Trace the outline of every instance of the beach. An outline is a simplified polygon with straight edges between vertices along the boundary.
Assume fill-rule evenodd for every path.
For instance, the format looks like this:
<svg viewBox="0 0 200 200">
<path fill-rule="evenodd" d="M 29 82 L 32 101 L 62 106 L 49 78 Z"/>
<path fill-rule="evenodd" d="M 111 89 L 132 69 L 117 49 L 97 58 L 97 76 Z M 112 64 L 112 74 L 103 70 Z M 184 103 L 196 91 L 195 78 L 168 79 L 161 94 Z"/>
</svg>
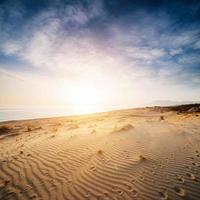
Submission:
<svg viewBox="0 0 200 200">
<path fill-rule="evenodd" d="M 131 199 L 151 200 L 158 199 L 162 200 L 173 199 L 189 199 L 196 200 L 200 199 L 200 116 L 199 112 L 180 112 L 172 110 L 152 107 L 153 108 L 143 108 L 122 110 L 86 115 L 62 117 L 13 121 L 0 123 L 0 199 L 28 199 L 36 199 L 40 200 L 55 199 L 59 200 L 104 199 L 126 200 Z"/>
</svg>

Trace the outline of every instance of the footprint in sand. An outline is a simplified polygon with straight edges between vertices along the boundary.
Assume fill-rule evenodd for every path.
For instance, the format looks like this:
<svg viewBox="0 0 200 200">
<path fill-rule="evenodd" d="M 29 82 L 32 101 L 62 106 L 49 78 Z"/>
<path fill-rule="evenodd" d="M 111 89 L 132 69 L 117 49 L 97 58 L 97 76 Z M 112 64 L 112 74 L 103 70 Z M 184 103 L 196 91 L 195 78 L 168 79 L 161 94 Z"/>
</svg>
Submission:
<svg viewBox="0 0 200 200">
<path fill-rule="evenodd" d="M 133 187 L 127 183 L 124 184 L 127 190 L 132 191 L 133 191 Z"/>
<path fill-rule="evenodd" d="M 159 191 L 158 193 L 160 197 L 159 199 L 162 200 L 167 200 L 169 198 L 168 194 L 166 190 L 162 191 Z"/>
<path fill-rule="evenodd" d="M 196 176 L 194 174 L 187 172 L 186 175 L 192 180 L 196 180 Z"/>
<path fill-rule="evenodd" d="M 145 174 L 146 172 L 147 171 L 142 171 L 142 174 Z"/>
<path fill-rule="evenodd" d="M 191 170 L 193 168 L 190 166 L 186 166 L 184 167 Z"/>
<path fill-rule="evenodd" d="M 87 198 L 91 197 L 91 195 L 90 191 L 87 191 L 85 195 L 86 199 Z"/>
<path fill-rule="evenodd" d="M 72 186 L 73 184 L 73 183 L 72 179 L 67 179 L 66 181 L 69 186 Z"/>
<path fill-rule="evenodd" d="M 112 189 L 112 191 L 117 191 L 118 189 L 118 187 L 117 186 L 113 186 Z"/>
<path fill-rule="evenodd" d="M 140 175 L 140 180 L 144 180 L 144 176 Z"/>
<path fill-rule="evenodd" d="M 123 193 L 123 191 L 117 186 L 113 186 L 112 189 L 113 192 L 116 192 L 120 195 L 124 194 Z"/>
<path fill-rule="evenodd" d="M 152 175 L 155 175 L 157 173 L 155 171 L 151 170 Z"/>
<path fill-rule="evenodd" d="M 108 200 L 106 199 L 110 199 L 110 197 L 109 192 L 103 192 L 103 199 Z"/>
<path fill-rule="evenodd" d="M 182 196 L 180 197 L 185 197 L 186 195 L 186 191 L 182 188 L 178 186 L 175 186 L 174 189 L 177 195 Z"/>
<path fill-rule="evenodd" d="M 120 195 L 124 194 L 123 193 L 123 191 L 119 189 L 118 188 L 117 193 Z"/>
<path fill-rule="evenodd" d="M 10 180 L 5 180 L 4 182 L 4 186 L 7 186 L 10 182 Z"/>
<path fill-rule="evenodd" d="M 33 199 L 37 198 L 37 195 L 33 194 L 32 196 L 31 194 L 31 199 Z"/>
<path fill-rule="evenodd" d="M 102 194 L 101 196 L 100 193 L 97 197 L 97 200 L 103 200 Z"/>
<path fill-rule="evenodd" d="M 131 192 L 131 196 L 133 197 L 137 197 L 138 195 L 138 191 L 135 189 L 134 188 Z"/>
<path fill-rule="evenodd" d="M 194 154 L 198 157 L 200 157 L 200 153 L 197 149 L 195 152 L 197 154 Z"/>
<path fill-rule="evenodd" d="M 135 183 L 136 181 L 135 177 L 134 179 L 133 177 L 130 181 L 131 183 Z"/>
<path fill-rule="evenodd" d="M 192 162 L 192 165 L 196 167 L 199 167 L 199 164 L 194 162 Z"/>
<path fill-rule="evenodd" d="M 5 190 L 5 192 L 7 197 L 10 196 L 8 197 L 12 198 L 16 195 L 14 191 L 12 189 L 9 189 Z"/>
<path fill-rule="evenodd" d="M 108 192 L 104 192 L 103 194 L 99 194 L 97 198 L 97 200 L 109 200 L 110 198 L 110 196 Z"/>
<path fill-rule="evenodd" d="M 4 188 L 5 187 L 4 183 L 0 182 L 0 190 Z"/>
<path fill-rule="evenodd" d="M 177 176 L 177 180 L 181 183 L 183 184 L 185 181 L 185 179 L 181 176 Z"/>
<path fill-rule="evenodd" d="M 92 171 L 96 171 L 96 167 L 95 166 L 91 166 L 90 169 Z"/>
</svg>

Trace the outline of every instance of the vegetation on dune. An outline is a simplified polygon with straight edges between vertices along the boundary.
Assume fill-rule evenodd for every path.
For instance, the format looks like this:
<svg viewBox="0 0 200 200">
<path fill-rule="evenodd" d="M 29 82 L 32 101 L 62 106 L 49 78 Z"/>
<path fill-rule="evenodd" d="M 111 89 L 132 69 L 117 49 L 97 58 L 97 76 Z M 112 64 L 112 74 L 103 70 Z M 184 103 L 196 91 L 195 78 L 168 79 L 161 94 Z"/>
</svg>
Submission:
<svg viewBox="0 0 200 200">
<path fill-rule="evenodd" d="M 103 153 L 103 150 L 100 149 L 100 151 L 99 149 L 97 153 L 100 155 L 104 154 Z"/>
<path fill-rule="evenodd" d="M 11 127 L 4 125 L 2 126 L 0 126 L 0 135 L 6 134 L 10 132 L 12 129 Z"/>
</svg>

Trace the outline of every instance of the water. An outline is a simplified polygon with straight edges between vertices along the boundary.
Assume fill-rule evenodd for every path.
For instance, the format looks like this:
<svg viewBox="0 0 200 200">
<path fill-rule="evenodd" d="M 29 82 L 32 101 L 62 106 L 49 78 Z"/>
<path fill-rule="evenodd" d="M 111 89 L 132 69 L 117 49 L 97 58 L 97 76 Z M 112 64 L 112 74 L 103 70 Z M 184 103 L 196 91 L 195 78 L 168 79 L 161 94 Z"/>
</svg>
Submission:
<svg viewBox="0 0 200 200">
<path fill-rule="evenodd" d="M 68 111 L 66 108 L 62 107 L 42 107 L 44 108 L 38 107 L 21 107 L 15 108 L 12 107 L 8 108 L 0 108 L 0 121 L 20 120 L 25 119 L 42 118 L 49 117 L 64 116 L 69 115 L 74 113 L 72 111 Z"/>
<path fill-rule="evenodd" d="M 114 107 L 106 106 L 102 107 L 88 106 L 83 106 L 82 108 L 78 107 L 72 108 L 71 106 L 70 108 L 65 106 L 50 106 L 46 107 L 0 107 L 0 122 L 4 121 L 17 120 L 29 119 L 42 118 L 55 117 L 62 116 L 66 116 L 82 114 L 87 114 L 91 113 L 107 111 L 116 109 Z"/>
</svg>

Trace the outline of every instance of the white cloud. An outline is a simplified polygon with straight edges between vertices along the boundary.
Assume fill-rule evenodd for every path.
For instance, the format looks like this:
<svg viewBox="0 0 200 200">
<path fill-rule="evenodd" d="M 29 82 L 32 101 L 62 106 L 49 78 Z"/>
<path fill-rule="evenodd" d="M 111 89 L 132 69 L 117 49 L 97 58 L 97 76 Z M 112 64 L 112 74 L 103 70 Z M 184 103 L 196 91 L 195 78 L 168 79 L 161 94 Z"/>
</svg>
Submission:
<svg viewBox="0 0 200 200">
<path fill-rule="evenodd" d="M 199 64 L 200 62 L 200 58 L 196 55 L 198 54 L 189 53 L 191 54 L 187 53 L 189 54 L 185 54 L 179 57 L 178 60 L 179 63 L 184 65 L 189 64 L 187 65 L 192 64 Z"/>
<path fill-rule="evenodd" d="M 95 0 L 88 4 L 89 6 L 90 7 L 86 9 L 83 5 L 80 4 L 76 5 L 70 5 L 66 6 L 63 13 L 62 12 L 63 17 L 63 21 L 66 23 L 70 22 L 75 23 L 82 25 L 86 24 L 88 22 L 92 19 L 96 17 L 101 16 L 101 17 L 105 14 L 105 10 L 103 8 L 103 4 L 101 0 Z"/>
<path fill-rule="evenodd" d="M 199 32 L 199 30 L 195 29 L 188 31 L 187 30 L 180 32 L 182 33 L 176 32 L 171 32 L 161 35 L 159 40 L 160 44 L 161 44 L 167 47 L 175 49 L 179 49 L 189 45 L 192 45 L 196 40 L 197 39 L 196 36 Z"/>
<path fill-rule="evenodd" d="M 8 55 L 16 54 L 20 51 L 21 47 L 19 43 L 16 42 L 11 40 L 12 41 L 9 41 L 3 45 L 2 49 L 5 54 Z"/>
<path fill-rule="evenodd" d="M 170 54 L 171 56 L 175 56 L 182 53 L 184 51 L 180 48 L 172 48 L 174 49 L 170 49 Z"/>
<path fill-rule="evenodd" d="M 71 22 L 75 23 L 84 24 L 87 22 L 88 22 L 89 19 L 87 15 L 84 11 L 83 9 L 76 7 L 72 6 L 68 6 L 65 8 L 64 17 L 65 22 Z"/>
<path fill-rule="evenodd" d="M 162 49 L 157 48 L 147 47 L 139 47 L 135 46 L 137 47 L 130 47 L 126 48 L 126 51 L 129 55 L 131 57 L 134 59 L 138 59 L 144 61 L 155 61 L 155 60 L 160 58 L 166 54 L 165 50 L 161 48 Z"/>
<path fill-rule="evenodd" d="M 192 77 L 192 81 L 195 83 L 200 84 L 200 74 L 196 74 Z"/>
<path fill-rule="evenodd" d="M 196 41 L 193 47 L 195 48 L 193 49 L 200 49 L 200 40 L 199 40 L 197 41 Z"/>
</svg>

